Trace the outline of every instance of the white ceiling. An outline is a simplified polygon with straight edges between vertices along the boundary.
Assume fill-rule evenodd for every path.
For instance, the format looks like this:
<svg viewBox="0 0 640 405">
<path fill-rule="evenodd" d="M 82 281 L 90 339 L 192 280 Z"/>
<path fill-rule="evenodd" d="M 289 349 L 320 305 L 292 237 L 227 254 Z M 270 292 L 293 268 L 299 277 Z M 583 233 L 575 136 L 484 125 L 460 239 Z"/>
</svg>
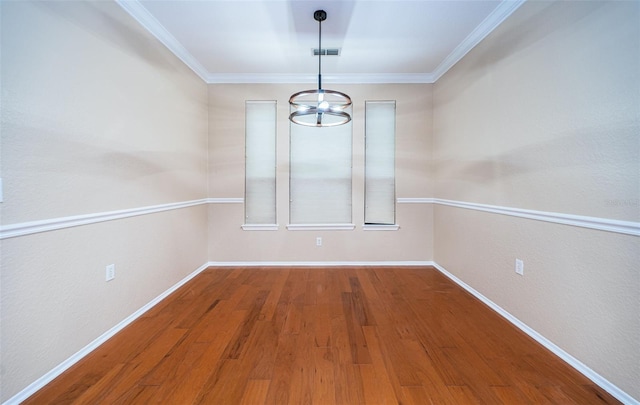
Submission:
<svg viewBox="0 0 640 405">
<path fill-rule="evenodd" d="M 524 0 L 229 0 L 115 0 L 208 83 L 313 82 L 317 80 L 318 57 L 312 55 L 312 49 L 318 47 L 318 22 L 312 17 L 315 10 L 324 9 L 328 18 L 322 24 L 322 48 L 341 48 L 341 56 L 322 57 L 323 82 L 344 83 L 431 83 L 435 81 L 522 4 Z"/>
</svg>

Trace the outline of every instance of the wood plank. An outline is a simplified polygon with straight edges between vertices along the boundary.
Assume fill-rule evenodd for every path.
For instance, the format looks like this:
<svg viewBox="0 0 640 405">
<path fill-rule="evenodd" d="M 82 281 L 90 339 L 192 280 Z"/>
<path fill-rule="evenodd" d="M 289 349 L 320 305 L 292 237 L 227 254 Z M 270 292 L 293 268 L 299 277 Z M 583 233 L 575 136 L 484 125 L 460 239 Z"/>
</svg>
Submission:
<svg viewBox="0 0 640 405">
<path fill-rule="evenodd" d="M 315 326 L 314 329 L 314 347 L 326 348 L 331 346 L 332 339 L 331 338 L 331 329 L 330 306 L 323 304 L 313 306 L 313 314 Z"/>
<path fill-rule="evenodd" d="M 405 398 L 407 398 L 406 403 L 408 405 L 418 405 L 437 404 L 442 403 L 436 398 L 434 401 L 433 395 L 428 394 L 424 387 L 425 386 L 406 386 L 402 388 Z"/>
<path fill-rule="evenodd" d="M 395 374 L 391 372 L 391 364 L 386 362 L 382 351 L 380 339 L 377 332 L 377 327 L 373 326 L 364 326 L 363 330 L 372 360 L 372 364 L 375 374 L 376 391 L 378 396 L 389 403 L 397 403 L 401 401 L 404 396 L 401 389 L 401 386 Z M 363 377 L 363 384 L 365 392 L 365 398 L 369 389 L 368 384 L 370 379 Z"/>
<path fill-rule="evenodd" d="M 241 360 L 224 356 L 219 363 L 214 373 L 212 373 L 200 392 L 198 396 L 192 403 L 197 404 L 206 405 L 211 404 L 222 404 L 238 402 L 244 393 L 248 378 L 247 377 L 250 371 L 243 365 Z"/>
<path fill-rule="evenodd" d="M 353 293 L 344 292 L 342 295 L 342 300 L 348 338 L 351 354 L 353 364 L 371 364 L 371 359 L 363 333 L 361 325 L 358 322 L 358 303 L 357 303 Z"/>
<path fill-rule="evenodd" d="M 297 346 L 297 340 L 300 335 L 290 334 L 281 334 L 279 338 L 278 347 L 273 375 L 266 399 L 264 404 L 270 404 L 277 405 L 290 403 L 289 399 L 290 395 L 291 379 L 295 362 Z"/>
<path fill-rule="evenodd" d="M 481 404 L 485 403 L 481 398 L 477 397 L 473 391 L 469 387 L 465 385 L 461 385 L 457 386 L 448 386 L 447 388 L 456 403 L 461 404 Z M 488 403 L 497 403 L 495 402 L 485 402 Z"/>
<path fill-rule="evenodd" d="M 517 387 L 511 386 L 494 386 L 490 388 L 494 391 L 497 398 L 499 398 L 500 402 L 504 404 L 525 404 L 532 403 Z"/>
<path fill-rule="evenodd" d="M 315 367 L 314 380 L 314 387 L 312 399 L 313 404 L 332 405 L 336 404 L 335 392 L 334 365 L 332 353 L 331 349 L 327 347 L 316 347 L 312 349 Z"/>
<path fill-rule="evenodd" d="M 245 357 L 252 361 L 251 370 L 249 377 L 252 380 L 269 380 L 272 378 L 276 360 L 276 356 L 278 345 L 278 337 L 280 333 L 273 321 L 258 321 L 252 334 L 247 343 L 247 349 Z"/>
<path fill-rule="evenodd" d="M 253 300 L 253 304 L 250 308 L 241 327 L 238 330 L 231 343 L 227 348 L 223 357 L 229 359 L 238 359 L 244 348 L 246 342 L 259 319 L 260 313 L 265 302 L 269 292 L 264 290 L 258 292 L 257 296 Z"/>
<path fill-rule="evenodd" d="M 386 405 L 390 404 L 397 405 L 398 401 L 394 392 L 389 382 L 382 379 L 386 376 L 381 376 L 376 368 L 373 364 L 359 364 L 358 367 L 362 382 L 363 390 L 364 402 L 368 404 L 375 404 Z"/>
<path fill-rule="evenodd" d="M 269 289 L 270 293 L 262 308 L 261 315 L 261 319 L 271 320 L 275 314 L 276 308 L 289 275 L 289 271 L 285 269 L 286 270 L 281 271 L 277 271 L 271 272 L 276 276 L 276 280 L 274 281 L 270 290 Z"/>
<path fill-rule="evenodd" d="M 264 380 L 256 380 L 252 379 L 248 381 L 241 399 L 239 405 L 260 405 L 264 404 L 271 380 L 270 379 Z"/>
<path fill-rule="evenodd" d="M 335 392 L 336 404 L 358 404 L 363 403 L 364 399 L 363 386 L 359 368 L 354 363 L 347 322 L 344 311 L 341 311 L 341 316 L 334 317 L 331 321 L 332 331 L 332 356 L 334 367 Z M 345 291 L 340 294 L 351 294 Z"/>
<path fill-rule="evenodd" d="M 110 387 L 120 374 L 125 364 L 120 363 L 108 371 L 103 377 L 72 401 L 75 404 L 89 404 L 96 403 L 98 397 L 102 396 L 105 391 Z M 59 403 L 65 402 L 64 400 L 60 399 Z"/>
<path fill-rule="evenodd" d="M 144 405 L 149 404 L 151 399 L 155 396 L 160 387 L 158 386 L 150 386 L 136 385 L 124 395 L 119 398 L 114 402 L 111 402 L 115 405 Z"/>
<path fill-rule="evenodd" d="M 187 368 L 183 374 L 175 377 L 174 379 L 165 381 L 156 395 L 150 403 L 163 403 L 190 404 L 195 400 L 202 390 L 211 375 L 219 372 L 224 351 L 236 331 L 245 319 L 246 311 L 233 311 L 232 313 L 226 314 L 227 318 L 219 325 L 219 333 L 210 340 L 195 343 L 203 346 L 205 349 L 203 353 L 194 363 L 188 364 Z"/>
<path fill-rule="evenodd" d="M 185 336 L 186 330 L 171 328 L 157 338 L 149 348 L 141 352 L 125 365 L 118 379 L 106 389 L 105 395 L 98 398 L 98 402 L 105 403 L 116 403 L 121 397 L 126 396 L 129 390 L 134 389 L 143 378 L 156 367 L 168 352 Z"/>
<path fill-rule="evenodd" d="M 352 292 L 351 297 L 354 317 L 359 326 L 368 326 L 375 325 L 375 319 L 369 306 L 367 298 L 357 277 L 350 277 L 350 284 Z"/>
</svg>

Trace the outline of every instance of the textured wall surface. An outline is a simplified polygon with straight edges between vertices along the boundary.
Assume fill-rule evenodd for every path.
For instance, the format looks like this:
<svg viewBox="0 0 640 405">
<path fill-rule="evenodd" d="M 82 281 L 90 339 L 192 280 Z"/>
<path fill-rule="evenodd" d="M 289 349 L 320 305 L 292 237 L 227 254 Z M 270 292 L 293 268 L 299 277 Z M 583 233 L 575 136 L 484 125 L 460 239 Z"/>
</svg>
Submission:
<svg viewBox="0 0 640 405">
<path fill-rule="evenodd" d="M 0 204 L 3 226 L 206 198 L 207 86 L 113 2 L 2 2 L 2 67 L 1 165 L 5 200 Z M 1 240 L 1 273 L 1 401 L 8 399 L 205 263 L 207 259 L 205 206 L 200 206 Z M 105 282 L 105 265 L 116 264 L 116 279 Z"/>
<path fill-rule="evenodd" d="M 280 227 L 279 231 L 245 231 L 240 228 L 243 223 L 243 204 L 214 204 L 210 206 L 209 232 L 210 260 L 217 261 L 415 261 L 432 260 L 432 206 L 425 204 L 396 204 L 397 222 L 400 226 L 399 231 L 363 231 L 364 213 L 364 100 L 396 100 L 396 196 L 400 198 L 429 197 L 433 195 L 430 158 L 431 138 L 432 85 L 326 85 L 330 88 L 347 93 L 353 100 L 353 145 L 352 220 L 356 227 L 354 231 L 290 231 L 285 228 L 288 223 L 289 175 L 289 141 L 288 100 L 291 94 L 314 86 L 307 85 L 209 85 L 209 167 L 210 173 L 209 194 L 213 198 L 244 197 L 244 104 L 246 100 L 277 100 L 277 214 Z M 317 247 L 315 241 L 318 236 L 323 238 L 323 247 Z"/>
<path fill-rule="evenodd" d="M 640 218 L 640 2 L 527 2 L 434 85 L 434 159 L 436 167 L 436 198 L 637 222 Z M 437 205 L 434 211 L 435 261 L 614 384 L 640 400 L 640 283 L 640 238 L 632 236 Z M 515 258 L 524 260 L 524 277 L 514 273 Z"/>
<path fill-rule="evenodd" d="M 276 262 L 315 261 L 420 261 L 433 260 L 626 392 L 640 399 L 640 315 L 640 242 L 638 237 L 432 204 L 397 204 L 398 231 L 364 231 L 364 100 L 397 100 L 396 193 L 399 198 L 436 198 L 629 221 L 640 221 L 640 24 L 640 2 L 527 2 L 434 85 L 327 85 L 353 97 L 353 231 L 288 231 L 289 95 L 310 85 L 206 85 L 113 2 L 0 2 L 2 39 L 0 168 L 4 184 L 4 202 L 0 204 L 2 226 L 209 198 L 242 198 L 244 193 L 244 104 L 246 100 L 278 100 L 277 188 L 279 231 L 242 231 L 243 205 L 238 203 L 204 205 L 1 240 L 1 306 L 0 327 L 2 402 L 15 394 L 208 261 Z M 105 283 L 105 265 L 116 263 L 116 279 Z M 525 276 L 514 274 L 514 258 L 525 260 Z M 317 236 L 323 237 L 323 247 L 314 246 Z"/>
</svg>

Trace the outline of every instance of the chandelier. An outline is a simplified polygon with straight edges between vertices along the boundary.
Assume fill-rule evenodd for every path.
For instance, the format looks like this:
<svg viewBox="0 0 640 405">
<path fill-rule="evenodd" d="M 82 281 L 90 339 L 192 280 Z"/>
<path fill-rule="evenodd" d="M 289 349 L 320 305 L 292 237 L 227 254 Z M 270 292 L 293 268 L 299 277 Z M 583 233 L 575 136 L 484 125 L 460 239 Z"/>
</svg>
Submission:
<svg viewBox="0 0 640 405">
<path fill-rule="evenodd" d="M 349 96 L 341 92 L 330 90 L 326 90 L 322 88 L 321 70 L 321 59 L 323 51 L 321 44 L 321 24 L 327 17 L 325 10 L 318 10 L 314 12 L 314 18 L 318 23 L 319 27 L 318 56 L 318 90 L 306 90 L 293 94 L 289 100 L 291 111 L 289 118 L 292 123 L 306 126 L 319 127 L 326 127 L 342 125 L 347 123 L 351 120 L 351 116 L 345 111 L 351 104 L 351 100 Z"/>
</svg>

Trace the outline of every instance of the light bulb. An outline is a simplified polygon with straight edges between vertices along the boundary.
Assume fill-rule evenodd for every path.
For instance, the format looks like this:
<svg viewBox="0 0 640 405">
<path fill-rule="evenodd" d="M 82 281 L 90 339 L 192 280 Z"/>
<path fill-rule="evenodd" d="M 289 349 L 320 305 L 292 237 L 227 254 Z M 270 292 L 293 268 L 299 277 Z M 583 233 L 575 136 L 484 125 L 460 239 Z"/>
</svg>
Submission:
<svg viewBox="0 0 640 405">
<path fill-rule="evenodd" d="M 327 101 L 321 101 L 318 105 L 318 109 L 322 111 L 326 111 L 328 110 L 330 105 L 329 104 Z"/>
</svg>

